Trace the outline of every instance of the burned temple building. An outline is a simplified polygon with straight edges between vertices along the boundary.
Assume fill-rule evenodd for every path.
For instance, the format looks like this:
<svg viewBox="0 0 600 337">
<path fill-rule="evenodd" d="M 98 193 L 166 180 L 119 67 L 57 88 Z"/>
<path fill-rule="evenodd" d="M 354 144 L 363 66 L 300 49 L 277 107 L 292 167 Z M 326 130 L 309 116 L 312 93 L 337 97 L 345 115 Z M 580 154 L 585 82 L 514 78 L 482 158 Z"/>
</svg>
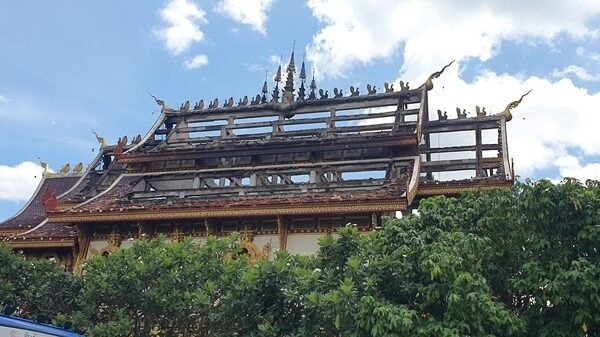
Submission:
<svg viewBox="0 0 600 337">
<path fill-rule="evenodd" d="M 501 113 L 489 114 L 477 107 L 477 115 L 469 117 L 459 109 L 455 117 L 438 111 L 437 118 L 429 118 L 428 95 L 443 70 L 434 73 L 419 87 L 412 89 L 400 81 L 400 91 L 386 84 L 383 92 L 368 84 L 364 94 L 352 86 L 346 95 L 339 89 L 329 91 L 317 88 L 314 79 L 308 84 L 303 62 L 298 82 L 293 81 L 296 70 L 292 53 L 283 89 L 280 66 L 271 95 L 265 82 L 262 93 L 250 98 L 213 100 L 206 104 L 201 100 L 194 104 L 187 101 L 177 109 L 169 108 L 165 101 L 154 98 L 161 108 L 161 115 L 146 135 L 128 141 L 125 136 L 115 145 L 109 145 L 97 135 L 102 150 L 86 170 L 45 175 L 37 191 L 22 211 L 0 225 L 0 239 L 28 254 L 57 257 L 66 267 L 78 270 L 89 256 L 109 254 L 116 249 L 125 248 L 141 236 L 163 234 L 175 242 L 188 235 L 201 244 L 210 235 L 222 236 L 239 231 L 241 243 L 252 259 L 267 259 L 274 249 L 307 254 L 317 251 L 317 239 L 348 224 L 354 224 L 363 232 L 380 227 L 382 216 L 393 216 L 398 212 L 410 212 L 422 197 L 437 195 L 457 196 L 464 190 L 511 186 L 514 176 L 508 155 L 506 125 L 511 117 L 510 112 L 521 100 L 512 102 Z M 469 138 L 468 145 L 436 141 L 447 135 L 457 135 L 446 139 Z"/>
</svg>

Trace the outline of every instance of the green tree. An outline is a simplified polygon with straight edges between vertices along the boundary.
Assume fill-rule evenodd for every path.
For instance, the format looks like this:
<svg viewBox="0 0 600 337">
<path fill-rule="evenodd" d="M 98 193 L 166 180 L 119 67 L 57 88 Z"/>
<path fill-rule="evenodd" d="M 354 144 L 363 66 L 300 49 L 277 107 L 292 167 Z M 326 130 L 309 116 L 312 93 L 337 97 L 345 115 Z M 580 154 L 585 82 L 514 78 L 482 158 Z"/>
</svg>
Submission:
<svg viewBox="0 0 600 337">
<path fill-rule="evenodd" d="M 77 316 L 79 324 L 84 325 L 88 336 L 149 336 L 153 334 L 163 336 L 212 336 L 223 335 L 222 330 L 228 330 L 230 318 L 219 314 L 221 306 L 227 305 L 227 300 L 232 294 L 230 288 L 236 283 L 243 268 L 247 263 L 242 259 L 229 258 L 240 248 L 233 244 L 233 239 L 216 239 L 211 237 L 205 245 L 200 246 L 187 239 L 180 243 L 168 243 L 162 238 L 137 242 L 131 248 L 118 251 L 106 257 L 95 257 L 86 262 L 83 273 L 84 286 L 78 300 L 81 308 Z"/>
<path fill-rule="evenodd" d="M 2 310 L 6 307 L 11 307 L 15 309 L 15 314 L 21 317 L 33 319 L 38 315 L 42 315 L 50 319 L 57 319 L 62 323 L 64 317 L 75 310 L 77 293 L 81 287 L 80 281 L 70 273 L 65 271 L 53 261 L 42 259 L 27 258 L 21 253 L 15 253 L 8 245 L 0 244 L 0 260 L 3 264 L 0 268 L 0 306 Z"/>
</svg>

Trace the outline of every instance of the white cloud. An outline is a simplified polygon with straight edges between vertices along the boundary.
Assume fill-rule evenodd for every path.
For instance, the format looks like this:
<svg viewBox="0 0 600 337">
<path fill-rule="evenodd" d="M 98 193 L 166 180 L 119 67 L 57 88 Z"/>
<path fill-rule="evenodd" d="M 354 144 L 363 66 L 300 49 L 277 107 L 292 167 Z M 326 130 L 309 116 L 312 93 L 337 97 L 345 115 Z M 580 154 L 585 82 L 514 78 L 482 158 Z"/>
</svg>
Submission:
<svg viewBox="0 0 600 337">
<path fill-rule="evenodd" d="M 549 41 L 560 33 L 566 33 L 575 37 L 582 37 L 594 32 L 585 25 L 587 20 L 600 13 L 600 2 L 596 0 L 578 0 L 574 2 L 533 0 L 524 2 L 519 0 L 499 1 L 492 0 L 472 1 L 444 1 L 426 0 L 422 1 L 376 0 L 371 1 L 353 0 L 308 0 L 308 5 L 314 16 L 324 24 L 307 49 L 307 58 L 314 62 L 319 72 L 331 76 L 342 76 L 357 64 L 366 63 L 391 57 L 403 47 L 404 62 L 402 70 L 408 77 L 422 76 L 451 59 L 477 58 L 483 61 L 492 58 L 497 52 L 502 40 L 526 41 L 534 38 Z"/>
<path fill-rule="evenodd" d="M 244 24 L 251 26 L 254 30 L 266 35 L 265 25 L 267 18 L 266 13 L 274 0 L 221 0 L 217 5 L 217 10 L 222 13 L 228 16 L 235 21 Z"/>
<path fill-rule="evenodd" d="M 26 161 L 14 166 L 10 166 L 0 165 L 0 200 L 20 201 L 24 201 L 28 200 L 35 190 L 39 183 L 42 177 L 42 169 L 39 164 L 30 161 Z"/>
<path fill-rule="evenodd" d="M 183 63 L 184 68 L 189 69 L 196 69 L 208 64 L 208 57 L 203 54 L 199 54 L 190 60 L 185 60 Z"/>
<path fill-rule="evenodd" d="M 600 180 L 600 163 L 588 163 L 582 165 L 580 161 L 577 157 L 570 155 L 567 155 L 560 157 L 556 160 L 556 164 L 559 168 L 559 171 L 562 177 L 571 177 L 579 179 L 583 182 L 588 179 Z"/>
<path fill-rule="evenodd" d="M 177 55 L 188 49 L 192 43 L 204 40 L 204 33 L 200 30 L 199 25 L 208 22 L 206 18 L 206 13 L 193 2 L 189 0 L 172 0 L 165 5 L 160 11 L 161 17 L 167 26 L 154 31 L 155 36 L 165 42 L 167 50 L 173 54 Z"/>
<path fill-rule="evenodd" d="M 569 65 L 561 70 L 555 69 L 553 71 L 552 76 L 560 78 L 562 77 L 566 77 L 571 74 L 583 81 L 596 81 L 600 80 L 600 74 L 591 74 L 585 69 L 579 66 L 575 65 Z"/>
<path fill-rule="evenodd" d="M 600 53 L 594 52 L 591 51 L 583 47 L 578 47 L 576 50 L 576 54 L 584 58 L 589 59 L 593 61 L 600 62 Z"/>
<path fill-rule="evenodd" d="M 10 102 L 11 100 L 5 96 L 1 95 L 0 96 L 0 102 Z"/>
</svg>

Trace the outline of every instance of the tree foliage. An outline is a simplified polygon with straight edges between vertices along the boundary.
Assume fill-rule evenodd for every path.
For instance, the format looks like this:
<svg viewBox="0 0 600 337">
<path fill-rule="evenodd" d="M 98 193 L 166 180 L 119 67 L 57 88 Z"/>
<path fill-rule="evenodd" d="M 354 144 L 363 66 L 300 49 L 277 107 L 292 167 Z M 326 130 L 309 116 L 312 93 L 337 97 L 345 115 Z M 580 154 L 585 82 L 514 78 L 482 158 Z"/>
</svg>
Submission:
<svg viewBox="0 0 600 337">
<path fill-rule="evenodd" d="M 517 184 L 511 188 L 465 193 L 459 198 L 434 197 L 421 201 L 418 215 L 386 220 L 381 230 L 362 235 L 353 227 L 342 228 L 335 236 L 323 236 L 319 253 L 313 256 L 301 256 L 277 251 L 273 260 L 250 264 L 233 236 L 222 240 L 211 237 L 202 247 L 189 240 L 171 245 L 162 238 L 138 242 L 131 248 L 89 260 L 79 281 L 83 286 L 75 297 L 77 308 L 69 313 L 90 336 L 424 336 L 600 336 L 600 184 L 589 180 L 584 184 L 568 179 L 556 185 L 544 180 Z M 21 256 L 13 256 L 5 249 L 0 251 L 10 266 L 0 271 L 0 295 L 7 298 L 17 293 L 14 278 L 25 261 Z"/>
<path fill-rule="evenodd" d="M 64 270 L 53 261 L 44 259 L 28 259 L 21 253 L 14 253 L 10 247 L 0 244 L 0 311 L 4 311 L 5 308 L 10 307 L 21 317 L 33 319 L 40 315 L 50 318 L 57 318 L 62 322 L 61 318 L 73 312 L 76 307 L 76 298 L 81 286 L 80 280 Z"/>
</svg>

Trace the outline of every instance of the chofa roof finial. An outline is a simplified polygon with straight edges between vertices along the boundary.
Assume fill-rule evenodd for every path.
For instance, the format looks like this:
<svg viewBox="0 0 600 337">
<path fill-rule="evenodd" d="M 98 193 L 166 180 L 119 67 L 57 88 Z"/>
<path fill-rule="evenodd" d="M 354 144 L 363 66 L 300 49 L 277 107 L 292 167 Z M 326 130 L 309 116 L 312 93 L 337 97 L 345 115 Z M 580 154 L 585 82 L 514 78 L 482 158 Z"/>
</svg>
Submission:
<svg viewBox="0 0 600 337">
<path fill-rule="evenodd" d="M 456 61 L 454 60 L 452 60 L 452 61 L 443 67 L 442 69 L 431 74 L 425 82 L 420 88 L 425 87 L 426 90 L 430 90 L 433 89 L 433 79 L 435 79 L 439 77 L 445 70 L 447 68 Z"/>
<path fill-rule="evenodd" d="M 531 88 L 527 93 L 524 94 L 517 100 L 509 103 L 504 110 L 499 114 L 502 114 L 507 122 L 511 120 L 512 120 L 512 115 L 510 111 L 510 110 L 515 108 L 522 102 L 523 98 L 529 94 L 532 90 Z"/>
</svg>

